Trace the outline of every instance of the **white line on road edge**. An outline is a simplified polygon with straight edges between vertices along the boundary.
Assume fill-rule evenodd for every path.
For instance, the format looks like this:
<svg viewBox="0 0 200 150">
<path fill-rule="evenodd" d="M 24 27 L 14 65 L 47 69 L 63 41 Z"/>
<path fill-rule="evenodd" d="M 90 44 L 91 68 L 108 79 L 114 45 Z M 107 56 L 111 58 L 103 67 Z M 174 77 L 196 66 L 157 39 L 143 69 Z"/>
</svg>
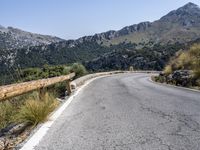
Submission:
<svg viewBox="0 0 200 150">
<path fill-rule="evenodd" d="M 93 81 L 99 78 L 105 77 L 106 76 L 101 76 L 99 77 L 98 77 L 88 80 L 90 81 L 86 81 L 86 83 L 79 88 L 73 95 L 69 97 L 65 103 L 56 111 L 52 115 L 49 119 L 49 121 L 48 121 L 41 126 L 35 134 L 34 132 L 34 134 L 24 145 L 20 150 L 34 150 L 35 146 L 39 144 L 39 143 L 45 135 L 52 125 L 56 120 L 68 106 L 71 103 L 75 96 L 77 96 L 80 91 Z"/>
</svg>

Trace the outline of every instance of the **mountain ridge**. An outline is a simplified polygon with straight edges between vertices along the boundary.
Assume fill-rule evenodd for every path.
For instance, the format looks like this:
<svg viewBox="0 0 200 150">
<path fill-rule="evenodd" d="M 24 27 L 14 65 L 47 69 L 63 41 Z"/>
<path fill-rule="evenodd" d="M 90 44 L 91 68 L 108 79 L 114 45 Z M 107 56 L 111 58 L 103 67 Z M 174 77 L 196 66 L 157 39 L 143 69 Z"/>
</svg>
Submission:
<svg viewBox="0 0 200 150">
<path fill-rule="evenodd" d="M 64 40 L 55 36 L 45 35 L 34 33 L 29 32 L 21 30 L 21 29 L 11 27 L 7 27 L 7 28 L 1 25 L 0 26 L 0 49 L 15 49 L 27 47 L 27 48 L 31 46 L 36 46 L 49 44 L 59 42 Z"/>
<path fill-rule="evenodd" d="M 169 38 L 168 40 L 164 39 L 161 35 L 161 39 L 159 39 L 160 34 L 156 35 L 158 34 L 156 32 L 150 33 L 145 31 L 150 30 L 157 30 L 151 28 L 159 28 L 159 24 L 163 24 L 159 22 L 163 22 L 172 21 L 173 19 L 169 20 L 169 18 L 174 18 L 173 14 L 174 15 L 180 15 L 184 13 L 188 13 L 191 15 L 190 13 L 200 16 L 200 10 L 199 6 L 191 2 L 190 2 L 185 5 L 177 9 L 170 12 L 166 15 L 162 17 L 158 20 L 156 20 L 152 22 L 146 21 L 135 24 L 128 26 L 125 27 L 119 30 L 110 30 L 105 32 L 99 33 L 93 34 L 95 35 L 84 36 L 77 39 L 67 40 L 59 38 L 55 36 L 43 35 L 35 33 L 28 32 L 23 30 L 11 27 L 4 28 L 1 24 L 0 27 L 0 37 L 1 37 L 1 32 L 7 33 L 7 32 L 11 31 L 30 34 L 38 36 L 38 38 L 44 37 L 48 38 L 44 42 L 36 41 L 37 44 L 31 44 L 29 41 L 29 44 L 24 44 L 27 46 L 36 46 L 46 44 L 56 43 L 62 41 L 74 41 L 74 44 L 78 43 L 82 43 L 84 41 L 93 42 L 97 42 L 98 44 L 102 44 L 106 46 L 108 46 L 114 44 L 119 44 L 125 42 L 138 43 L 136 44 L 143 42 L 154 42 L 156 43 L 165 41 L 165 43 L 170 42 Z M 195 23 L 191 18 L 186 19 L 184 18 L 180 18 L 182 19 L 180 24 L 185 27 L 189 27 L 196 24 Z M 18 47 L 18 46 L 15 48 L 22 48 L 25 46 Z M 200 21 L 199 19 L 198 26 L 199 27 L 200 25 Z M 185 43 L 185 40 L 180 41 Z M 174 43 L 178 41 L 176 40 L 175 39 Z M 198 36 L 200 35 L 199 31 Z M 137 39 L 137 37 L 139 38 L 141 39 Z M 0 42 L 1 42 L 1 38 L 0 38 Z M 155 39 L 157 40 L 152 40 Z"/>
<path fill-rule="evenodd" d="M 37 46 L 27 44 L 26 47 L 5 50 L 0 48 L 0 70 L 5 73 L 7 69 L 18 67 L 22 68 L 31 67 L 40 67 L 45 64 L 53 65 L 68 64 L 76 62 L 85 63 L 89 70 L 101 70 L 105 69 L 99 66 L 104 60 L 104 56 L 112 60 L 110 62 L 107 58 L 107 64 L 101 65 L 110 69 L 108 66 L 114 66 L 113 62 L 116 62 L 117 66 L 112 68 L 119 69 L 122 63 L 126 62 L 123 69 L 127 69 L 128 65 L 134 65 L 138 67 L 138 69 L 145 69 L 149 68 L 160 69 L 166 64 L 170 57 L 178 51 L 181 46 L 200 38 L 200 8 L 195 4 L 189 3 L 184 6 L 170 12 L 154 22 L 142 22 L 138 24 L 127 26 L 117 31 L 112 30 L 105 32 L 96 34 L 92 36 L 85 36 L 75 40 L 59 40 L 55 42 L 54 41 L 49 44 L 35 45 Z M 141 51 L 149 53 L 148 57 L 143 57 Z M 0 30 L 7 30 L 0 25 Z M 138 63 L 147 63 L 147 65 L 142 65 Z M 158 62 L 163 65 L 156 66 Z M 130 61 L 126 61 L 131 57 Z M 91 65 L 95 63 L 95 67 Z M 158 50 L 156 46 L 161 49 Z M 12 43 L 12 40 L 8 42 Z M 151 59 L 147 58 L 151 56 Z M 33 59 L 37 57 L 37 60 Z"/>
<path fill-rule="evenodd" d="M 156 30 L 160 28 L 165 28 L 164 26 L 166 25 L 166 30 L 170 29 L 170 27 L 166 22 L 166 21 L 171 21 L 173 24 L 173 18 L 177 17 L 176 21 L 180 21 L 178 25 L 177 23 L 177 28 L 181 27 L 182 31 L 183 30 L 190 27 L 193 25 L 199 26 L 197 30 L 200 29 L 200 18 L 195 18 L 195 14 L 196 15 L 200 16 L 200 10 L 199 6 L 193 3 L 190 2 L 185 5 L 177 9 L 170 12 L 166 15 L 162 17 L 158 20 L 151 22 L 147 21 L 127 26 L 119 30 L 112 30 L 92 35 L 93 36 L 85 36 L 78 39 L 80 41 L 81 41 L 85 40 L 98 42 L 100 44 L 104 43 L 103 44 L 108 46 L 111 44 L 118 44 L 124 42 L 140 43 L 141 42 L 148 42 L 152 41 L 156 43 L 161 42 L 167 43 L 168 42 L 174 43 L 178 41 L 179 40 L 170 41 L 173 35 L 169 35 L 169 38 L 167 39 L 164 38 L 163 35 L 157 33 Z M 186 31 L 184 32 L 186 32 L 185 36 L 187 36 L 188 32 L 192 34 L 197 31 L 192 32 Z M 198 19 L 198 25 L 196 25 L 194 21 L 195 19 L 197 20 Z M 182 39 L 181 42 L 189 41 L 190 40 L 184 39 Z M 150 33 L 146 30 L 152 30 L 153 32 L 154 33 Z M 187 15 L 191 15 L 190 18 L 185 18 L 189 16 Z M 167 19 L 171 17 L 173 17 L 171 20 Z M 163 22 L 165 22 L 165 24 L 163 26 Z M 199 31 L 198 35 L 199 37 L 200 33 Z M 142 37 L 139 40 L 138 37 Z M 195 41 L 195 38 L 191 39 Z M 178 31 L 181 31 L 179 29 L 177 32 L 178 35 Z M 177 16 L 171 16 L 173 15 L 171 14 L 175 15 Z M 174 33 L 175 35 L 174 31 L 170 31 Z M 183 16 L 186 15 L 188 16 Z M 152 40 L 155 39 L 157 40 Z"/>
</svg>

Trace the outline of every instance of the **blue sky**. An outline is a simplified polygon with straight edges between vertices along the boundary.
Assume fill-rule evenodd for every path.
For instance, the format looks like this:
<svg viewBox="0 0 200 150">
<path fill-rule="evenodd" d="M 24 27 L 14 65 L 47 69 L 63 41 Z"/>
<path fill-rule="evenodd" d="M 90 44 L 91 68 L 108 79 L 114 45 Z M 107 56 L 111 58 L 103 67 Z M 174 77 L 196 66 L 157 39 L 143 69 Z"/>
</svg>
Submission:
<svg viewBox="0 0 200 150">
<path fill-rule="evenodd" d="M 52 35 L 67 39 L 73 39 L 78 38 L 82 36 L 89 35 L 102 32 L 109 30 L 117 30 L 125 26 L 135 24 L 144 21 L 153 21 L 158 19 L 170 11 L 178 8 L 189 2 L 192 2 L 196 4 L 200 5 L 200 0 L 135 0 L 0 0 L 0 16 L 0 24 L 7 27 L 8 26 L 16 27 L 24 30 L 36 33 Z"/>
</svg>

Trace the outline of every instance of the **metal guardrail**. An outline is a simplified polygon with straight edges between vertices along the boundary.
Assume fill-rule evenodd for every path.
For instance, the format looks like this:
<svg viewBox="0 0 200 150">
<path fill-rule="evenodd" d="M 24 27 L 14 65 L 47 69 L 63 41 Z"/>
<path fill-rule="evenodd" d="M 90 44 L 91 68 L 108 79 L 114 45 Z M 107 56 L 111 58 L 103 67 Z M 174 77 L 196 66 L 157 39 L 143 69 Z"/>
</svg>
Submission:
<svg viewBox="0 0 200 150">
<path fill-rule="evenodd" d="M 49 86 L 60 82 L 67 81 L 67 85 L 66 86 L 68 93 L 69 94 L 71 94 L 71 90 L 70 81 L 75 75 L 75 73 L 73 73 L 66 75 L 57 77 L 49 78 L 45 79 L 37 80 L 21 83 L 8 85 L 4 86 L 0 86 L 0 101 L 6 100 L 6 99 L 21 95 L 35 90 L 39 90 L 39 96 L 40 98 L 44 95 L 46 91 L 45 88 Z"/>
</svg>

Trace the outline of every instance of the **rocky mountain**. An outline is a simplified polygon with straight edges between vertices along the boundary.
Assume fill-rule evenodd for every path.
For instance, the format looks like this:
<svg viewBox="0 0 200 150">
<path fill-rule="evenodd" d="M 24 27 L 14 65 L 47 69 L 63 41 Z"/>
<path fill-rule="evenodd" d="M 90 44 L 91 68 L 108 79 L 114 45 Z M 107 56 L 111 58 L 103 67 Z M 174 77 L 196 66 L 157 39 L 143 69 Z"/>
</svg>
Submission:
<svg viewBox="0 0 200 150">
<path fill-rule="evenodd" d="M 156 21 L 152 22 L 144 22 L 134 25 L 128 26 L 118 31 L 109 31 L 104 33 L 96 34 L 93 36 L 88 36 L 78 39 L 81 41 L 85 40 L 90 41 L 96 41 L 100 44 L 108 45 L 112 44 L 118 44 L 124 42 L 128 43 L 128 42 L 140 44 L 152 42 L 155 43 L 168 43 L 185 42 L 193 40 L 200 36 L 200 9 L 198 5 L 191 3 L 189 3 L 176 10 L 172 11 L 160 19 Z"/>
<path fill-rule="evenodd" d="M 161 70 L 168 61 L 170 57 L 174 55 L 176 51 L 177 51 L 192 43 L 199 42 L 200 34 L 200 7 L 192 3 L 189 3 L 176 10 L 172 11 L 160 19 L 152 23 L 148 22 L 141 23 L 137 25 L 128 26 L 118 31 L 112 31 L 97 35 L 95 35 L 102 38 L 98 38 L 98 41 L 101 40 L 101 43 L 107 45 L 109 44 L 114 45 L 121 43 L 125 43 L 123 45 L 132 44 L 135 46 L 127 48 L 123 46 L 122 51 L 114 51 L 111 53 L 105 54 L 93 60 L 86 63 L 87 68 L 94 71 L 106 69 L 116 69 L 118 68 L 123 69 L 127 69 L 131 65 L 138 69 L 152 69 Z M 167 59 L 164 58 L 167 54 Z"/>
<path fill-rule="evenodd" d="M 143 22 L 138 24 L 125 27 L 118 31 L 110 31 L 89 36 L 82 37 L 76 40 L 70 40 L 66 41 L 58 38 L 25 32 L 18 29 L 0 27 L 0 73 L 4 73 L 9 71 L 14 68 L 39 67 L 45 64 L 55 65 L 62 64 L 66 64 L 76 62 L 81 62 L 85 64 L 89 70 L 97 71 L 98 70 L 121 69 L 126 69 L 130 66 L 140 69 L 154 69 L 161 70 L 170 58 L 172 56 L 180 49 L 185 47 L 188 43 L 193 42 L 200 38 L 200 7 L 192 3 L 189 3 L 184 6 L 176 10 L 172 11 L 158 20 L 153 22 Z M 4 48 L 9 48 L 5 52 Z"/>
<path fill-rule="evenodd" d="M 151 23 L 149 22 L 143 22 L 135 25 L 129 26 L 128 26 L 118 31 L 116 31 L 112 30 L 107 32 L 96 34 L 92 36 L 86 36 L 79 39 L 77 40 L 80 42 L 84 41 L 88 41 L 97 42 L 99 44 L 109 46 L 112 44 L 118 44 L 123 42 L 127 42 L 131 41 L 131 39 L 129 40 L 125 37 L 134 33 L 135 34 L 139 32 L 145 32 L 151 25 Z M 138 43 L 138 42 L 133 40 L 132 42 L 134 43 Z M 118 39 L 120 39 L 122 40 L 118 41 Z M 124 38 L 122 39 L 120 38 Z"/>
<path fill-rule="evenodd" d="M 2 49 L 6 50 L 11 49 L 15 49 L 27 47 L 34 46 L 44 45 L 53 43 L 62 41 L 64 40 L 57 37 L 56 37 L 45 35 L 36 34 L 24 31 L 21 30 L 16 28 L 10 27 L 8 27 L 6 28 L 0 25 L 0 47 L 1 51 Z"/>
</svg>

